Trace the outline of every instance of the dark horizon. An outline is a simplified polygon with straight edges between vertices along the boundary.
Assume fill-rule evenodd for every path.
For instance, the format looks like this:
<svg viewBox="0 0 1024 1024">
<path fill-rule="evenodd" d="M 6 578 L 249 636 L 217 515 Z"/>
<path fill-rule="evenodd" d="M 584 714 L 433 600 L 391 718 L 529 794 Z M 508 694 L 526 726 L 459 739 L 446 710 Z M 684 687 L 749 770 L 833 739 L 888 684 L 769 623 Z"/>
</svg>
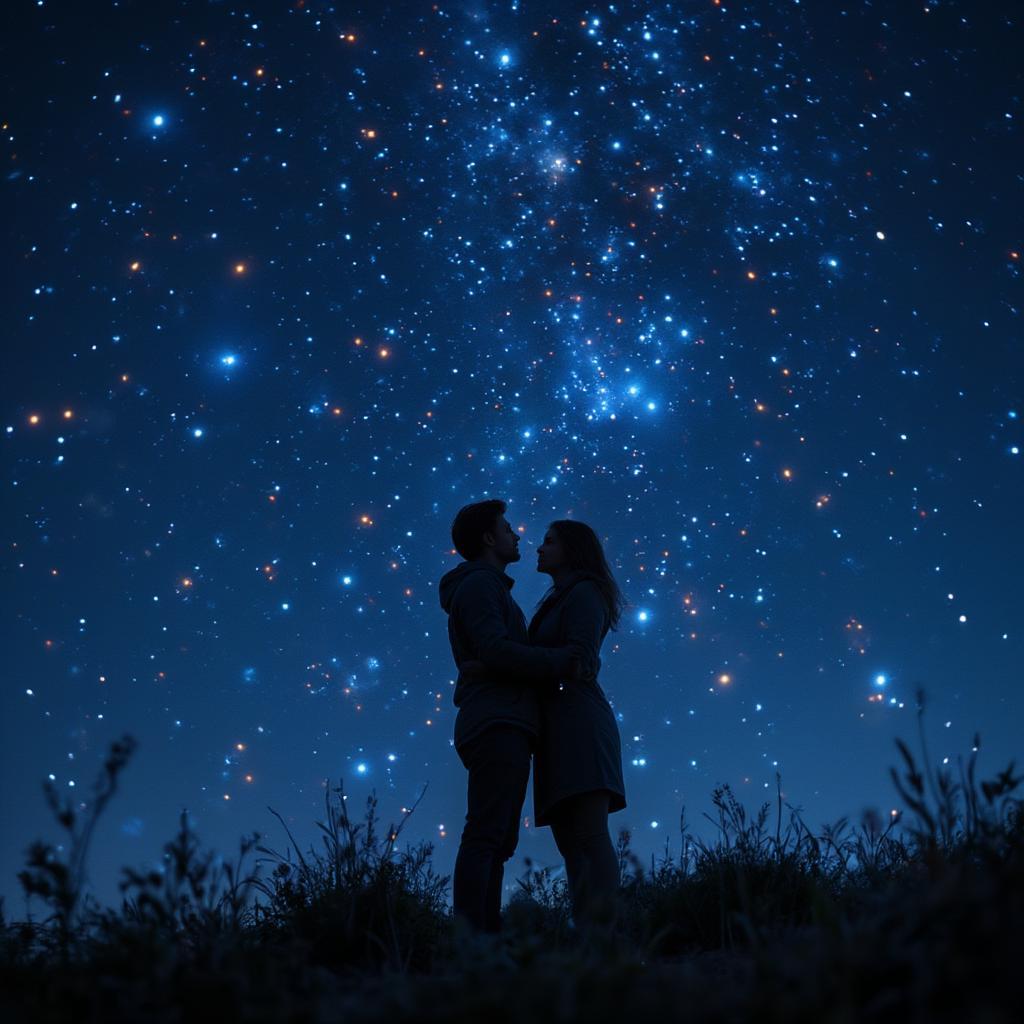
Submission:
<svg viewBox="0 0 1024 1024">
<path fill-rule="evenodd" d="M 288 842 L 267 805 L 281 812 L 304 848 L 317 840 L 326 779 L 343 779 L 354 819 L 375 788 L 384 825 L 429 788 L 402 838 L 434 842 L 436 871 L 450 875 L 465 811 L 465 773 L 452 746 L 454 670 L 436 583 L 455 563 L 448 528 L 461 504 L 501 496 L 523 545 L 513 595 L 529 617 L 548 582 L 530 558 L 552 519 L 581 519 L 595 528 L 630 606 L 604 646 L 600 681 L 619 719 L 628 807 L 608 820 L 645 863 L 678 842 L 680 805 L 694 834 L 710 839 L 711 789 L 726 782 L 749 809 L 775 798 L 775 773 L 810 827 L 900 806 L 889 776 L 899 736 L 918 752 L 915 691 L 924 688 L 931 765 L 953 767 L 981 734 L 980 778 L 1022 760 L 1021 630 L 1021 374 L 1020 27 L 1012 7 L 941 3 L 830 8 L 706 3 L 528 10 L 260 4 L 255 14 L 217 3 L 16 4 L 5 71 L 8 243 L 5 403 L 8 682 L 3 691 L 1 895 L 8 919 L 25 916 L 18 875 L 30 841 L 61 839 L 40 784 L 86 798 L 113 740 L 128 732 L 140 741 L 90 847 L 89 872 L 100 902 L 117 905 L 120 868 L 155 864 L 186 806 L 203 846 L 232 859 L 249 832 L 281 851 Z M 506 873 L 506 900 L 524 863 L 561 866 L 549 830 L 525 827 Z"/>
</svg>

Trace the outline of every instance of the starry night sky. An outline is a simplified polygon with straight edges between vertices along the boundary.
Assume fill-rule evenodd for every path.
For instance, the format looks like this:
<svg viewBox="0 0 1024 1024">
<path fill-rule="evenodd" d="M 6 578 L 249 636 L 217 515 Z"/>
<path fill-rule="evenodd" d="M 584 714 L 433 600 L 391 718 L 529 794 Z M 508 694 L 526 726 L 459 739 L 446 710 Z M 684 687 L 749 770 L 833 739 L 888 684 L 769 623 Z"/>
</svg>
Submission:
<svg viewBox="0 0 1024 1024">
<path fill-rule="evenodd" d="M 41 784 L 86 801 L 112 739 L 130 731 L 140 744 L 95 835 L 88 866 L 98 900 L 116 903 L 120 866 L 153 864 L 187 806 L 203 843 L 230 857 L 252 830 L 282 851 L 288 840 L 267 805 L 281 812 L 304 848 L 317 840 L 327 779 L 343 782 L 356 818 L 375 788 L 386 825 L 428 787 L 402 838 L 436 842 L 435 867 L 450 873 L 465 811 L 465 773 L 452 747 L 454 672 L 436 582 L 451 565 L 450 520 L 464 502 L 503 496 L 524 544 L 513 593 L 529 617 L 547 585 L 531 553 L 551 520 L 571 516 L 595 527 L 631 607 L 604 645 L 601 681 L 620 722 L 628 804 L 609 824 L 629 827 L 639 855 L 677 849 L 681 805 L 697 836 L 712 839 L 710 791 L 726 781 L 750 808 L 775 797 L 775 772 L 810 826 L 898 806 L 888 774 L 899 735 L 916 747 L 915 688 L 925 687 L 931 760 L 968 756 L 977 729 L 982 776 L 1021 756 L 1021 462 L 1022 38 L 1014 5 L 937 2 L 442 3 L 69 3 L 11 2 L 4 60 L 5 225 L 3 427 L 5 633 L 0 888 L 9 916 L 25 916 L 17 874 L 32 838 L 61 839 Z M 526 827 L 506 875 L 508 897 L 524 862 L 560 863 L 549 830 Z"/>
</svg>

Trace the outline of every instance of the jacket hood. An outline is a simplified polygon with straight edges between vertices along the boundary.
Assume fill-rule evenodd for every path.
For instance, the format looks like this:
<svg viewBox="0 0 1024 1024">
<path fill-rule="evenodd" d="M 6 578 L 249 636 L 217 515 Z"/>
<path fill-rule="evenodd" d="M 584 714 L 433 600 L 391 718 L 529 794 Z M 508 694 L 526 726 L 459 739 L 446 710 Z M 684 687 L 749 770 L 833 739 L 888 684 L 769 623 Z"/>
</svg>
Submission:
<svg viewBox="0 0 1024 1024">
<path fill-rule="evenodd" d="M 441 606 L 445 612 L 450 614 L 450 606 L 456 590 L 458 586 L 466 576 L 474 572 L 481 571 L 497 573 L 506 583 L 511 588 L 513 579 L 485 562 L 477 561 L 463 561 L 443 575 L 439 584 L 439 594 Z"/>
</svg>

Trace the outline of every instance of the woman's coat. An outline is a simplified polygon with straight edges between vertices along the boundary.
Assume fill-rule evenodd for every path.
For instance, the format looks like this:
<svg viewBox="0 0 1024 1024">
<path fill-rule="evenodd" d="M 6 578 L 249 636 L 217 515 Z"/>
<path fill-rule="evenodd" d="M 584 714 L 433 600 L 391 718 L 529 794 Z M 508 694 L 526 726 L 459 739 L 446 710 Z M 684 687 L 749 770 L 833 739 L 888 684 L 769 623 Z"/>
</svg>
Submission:
<svg viewBox="0 0 1024 1024">
<path fill-rule="evenodd" d="M 570 796 L 598 789 L 610 790 L 610 812 L 626 807 L 619 731 L 610 705 L 597 680 L 600 647 L 609 627 L 608 611 L 596 581 L 586 573 L 578 572 L 553 591 L 534 614 L 528 629 L 531 645 L 560 648 L 574 643 L 585 651 L 584 664 L 595 665 L 595 671 L 586 678 L 538 688 L 541 717 L 540 737 L 534 759 L 534 821 L 537 826 L 550 825 L 549 813 L 557 802 Z"/>
</svg>

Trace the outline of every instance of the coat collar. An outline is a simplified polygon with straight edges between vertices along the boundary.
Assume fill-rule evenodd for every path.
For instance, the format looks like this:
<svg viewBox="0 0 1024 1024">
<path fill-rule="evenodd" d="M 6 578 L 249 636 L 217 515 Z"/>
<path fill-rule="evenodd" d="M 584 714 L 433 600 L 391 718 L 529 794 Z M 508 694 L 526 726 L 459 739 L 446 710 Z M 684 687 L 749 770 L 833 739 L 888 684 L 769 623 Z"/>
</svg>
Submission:
<svg viewBox="0 0 1024 1024">
<path fill-rule="evenodd" d="M 533 615 L 529 625 L 529 634 L 533 634 L 544 617 L 565 597 L 575 584 L 584 579 L 590 578 L 590 574 L 584 571 L 575 571 L 570 575 L 560 585 L 556 585 L 552 591 L 544 600 Z"/>
<path fill-rule="evenodd" d="M 561 593 L 571 588 L 576 583 L 583 579 L 588 577 L 588 573 L 581 570 L 575 570 L 571 575 L 567 576 L 561 585 L 555 585 L 555 593 Z"/>
</svg>

